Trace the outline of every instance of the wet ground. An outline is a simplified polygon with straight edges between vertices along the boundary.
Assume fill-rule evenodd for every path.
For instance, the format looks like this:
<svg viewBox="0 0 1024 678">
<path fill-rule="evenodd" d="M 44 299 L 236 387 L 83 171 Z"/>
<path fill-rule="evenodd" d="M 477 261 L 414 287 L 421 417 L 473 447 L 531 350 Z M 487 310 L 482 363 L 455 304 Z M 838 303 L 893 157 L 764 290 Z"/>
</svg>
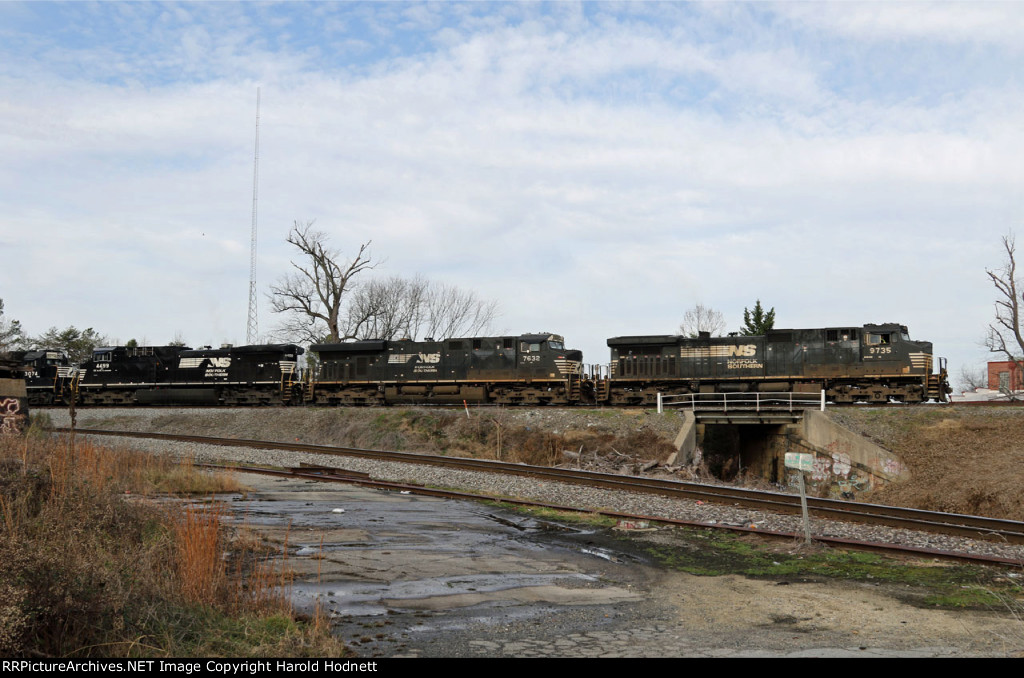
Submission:
<svg viewBox="0 0 1024 678">
<path fill-rule="evenodd" d="M 601 533 L 526 518 L 484 504 L 438 499 L 339 485 L 247 476 L 245 481 L 258 491 L 231 504 L 240 522 L 262 531 L 273 543 L 288 544 L 289 566 L 299 574 L 292 593 L 297 609 L 310 613 L 318 600 L 333 619 L 342 637 L 362 656 L 480 656 L 481 650 L 463 638 L 467 633 L 477 639 L 506 638 L 520 627 L 535 633 L 537 626 L 597 628 L 630 613 L 631 606 L 643 601 L 636 588 L 645 579 L 643 562 L 637 557 L 609 547 Z"/>
<path fill-rule="evenodd" d="M 919 609 L 905 605 L 878 588 L 842 583 L 786 585 L 734 576 L 700 577 L 659 569 L 644 556 L 643 540 L 669 538 L 661 533 L 624 540 L 612 532 L 539 521 L 481 503 L 445 500 L 336 484 L 245 475 L 240 479 L 254 491 L 232 503 L 238 522 L 257 529 L 288 552 L 287 567 L 297 573 L 292 595 L 299 610 L 311 613 L 318 600 L 349 647 L 361 657 L 509 657 L 822 656 L 1007 656 L 1024 649 L 1024 625 L 999 615 Z"/>
</svg>

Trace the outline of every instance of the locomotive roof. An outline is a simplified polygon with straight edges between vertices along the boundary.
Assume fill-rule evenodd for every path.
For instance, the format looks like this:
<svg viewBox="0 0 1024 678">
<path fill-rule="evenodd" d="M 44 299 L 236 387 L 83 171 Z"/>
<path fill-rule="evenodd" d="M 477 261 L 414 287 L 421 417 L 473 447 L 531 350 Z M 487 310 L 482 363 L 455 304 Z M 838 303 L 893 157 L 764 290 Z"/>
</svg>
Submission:
<svg viewBox="0 0 1024 678">
<path fill-rule="evenodd" d="M 310 350 L 314 352 L 357 352 L 380 351 L 386 350 L 389 346 L 400 348 L 406 344 L 438 344 L 450 341 L 498 341 L 504 339 L 514 339 L 532 342 L 541 342 L 550 340 L 559 341 L 565 341 L 561 335 L 549 333 L 535 333 L 530 334 L 481 337 L 453 337 L 442 340 L 412 340 L 408 339 L 392 340 L 384 340 L 380 339 L 351 341 L 335 343 L 323 343 L 310 346 Z"/>
<path fill-rule="evenodd" d="M 25 361 L 33 361 L 45 356 L 48 357 L 66 357 L 66 355 L 61 349 L 35 349 L 33 350 L 16 352 L 20 354 L 20 358 Z M 55 356 L 51 356 L 48 354 L 59 354 Z"/>
<path fill-rule="evenodd" d="M 215 348 L 208 348 L 188 349 L 182 351 L 182 355 L 189 354 L 185 357 L 194 357 L 198 355 L 216 355 L 221 356 L 243 354 L 274 353 L 279 353 L 294 352 L 297 356 L 302 354 L 306 351 L 301 347 L 294 344 L 265 344 L 261 345 L 252 345 Z"/>
<path fill-rule="evenodd" d="M 896 323 L 885 323 L 881 324 L 848 325 L 811 328 L 783 329 L 773 329 L 768 331 L 767 335 L 742 335 L 699 338 L 680 335 L 639 335 L 614 337 L 607 340 L 607 346 L 628 346 L 673 344 L 682 341 L 712 340 L 719 341 L 741 341 L 756 336 L 769 336 L 778 334 L 832 330 L 855 329 L 862 328 L 868 332 L 889 331 L 900 331 L 907 333 L 907 326 Z"/>
</svg>

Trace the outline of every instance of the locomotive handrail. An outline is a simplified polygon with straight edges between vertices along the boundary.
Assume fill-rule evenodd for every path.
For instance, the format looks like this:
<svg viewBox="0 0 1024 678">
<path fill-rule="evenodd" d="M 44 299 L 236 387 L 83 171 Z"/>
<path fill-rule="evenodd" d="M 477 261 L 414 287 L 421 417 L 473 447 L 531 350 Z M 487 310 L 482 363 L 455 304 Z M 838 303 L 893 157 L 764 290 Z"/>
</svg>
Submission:
<svg viewBox="0 0 1024 678">
<path fill-rule="evenodd" d="M 689 409 L 693 411 L 713 411 L 717 412 L 740 411 L 792 411 L 811 409 L 825 410 L 825 391 L 821 390 L 820 396 L 812 396 L 805 392 L 785 392 L 697 393 L 674 395 L 657 394 L 657 412 L 663 414 L 665 406 Z"/>
</svg>

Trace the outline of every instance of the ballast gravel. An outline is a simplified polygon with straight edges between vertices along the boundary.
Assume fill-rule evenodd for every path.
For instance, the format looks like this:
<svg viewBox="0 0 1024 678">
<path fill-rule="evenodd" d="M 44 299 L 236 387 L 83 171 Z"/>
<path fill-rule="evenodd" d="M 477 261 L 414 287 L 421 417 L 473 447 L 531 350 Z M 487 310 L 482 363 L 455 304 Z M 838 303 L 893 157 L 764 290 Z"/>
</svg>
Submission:
<svg viewBox="0 0 1024 678">
<path fill-rule="evenodd" d="M 768 532 L 803 533 L 802 519 L 798 516 L 776 514 L 720 504 L 595 488 L 498 474 L 447 469 L 431 466 L 342 457 L 301 452 L 174 442 L 132 438 L 130 446 L 135 449 L 177 456 L 186 456 L 203 463 L 232 462 L 245 465 L 298 466 L 302 463 L 336 467 L 367 473 L 376 480 L 412 483 L 474 492 L 501 498 L 518 498 L 591 510 L 601 510 L 734 527 L 747 527 Z M 1024 546 L 916 531 L 815 518 L 811 513 L 812 536 L 837 538 L 967 554 L 996 556 L 1024 563 Z M 128 445 L 124 437 L 91 436 L 97 441 L 115 447 Z"/>
</svg>

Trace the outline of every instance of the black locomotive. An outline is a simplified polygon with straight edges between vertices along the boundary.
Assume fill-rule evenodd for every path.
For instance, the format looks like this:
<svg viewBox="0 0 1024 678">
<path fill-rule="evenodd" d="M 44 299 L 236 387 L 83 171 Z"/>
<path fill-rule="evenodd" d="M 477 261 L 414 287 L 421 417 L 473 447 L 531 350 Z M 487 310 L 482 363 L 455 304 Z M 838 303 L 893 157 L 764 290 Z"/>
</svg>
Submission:
<svg viewBox="0 0 1024 678">
<path fill-rule="evenodd" d="M 75 370 L 68 357 L 63 351 L 52 349 L 43 349 L 28 351 L 19 351 L 11 353 L 11 357 L 21 362 L 24 368 L 28 402 L 32 405 L 48 405 L 67 402 L 71 386 L 71 379 Z"/>
<path fill-rule="evenodd" d="M 933 375 L 932 343 L 911 340 L 905 325 L 884 324 L 853 327 L 772 330 L 763 336 L 689 337 L 665 335 L 608 338 L 612 361 L 605 375 L 584 368 L 580 351 L 566 349 L 562 336 L 548 333 L 419 341 L 368 340 L 314 345 L 310 349 L 320 357 L 318 369 L 301 376 L 298 361 L 304 350 L 293 343 L 193 349 L 182 346 L 96 348 L 92 359 L 75 369 L 59 351 L 25 352 L 22 359 L 31 374 L 29 392 L 32 402 L 96 404 L 179 404 L 246 405 L 274 404 L 379 405 L 393 403 L 448 403 L 649 405 L 662 395 L 743 392 L 824 392 L 834 403 L 944 401 L 950 391 L 944 358 Z"/>
<path fill-rule="evenodd" d="M 566 349 L 563 336 L 541 333 L 515 336 L 448 339 L 441 341 L 363 341 L 313 345 L 310 350 L 318 354 L 321 362 L 319 373 L 311 383 L 307 398 L 317 404 L 381 404 L 397 402 L 488 402 L 506 404 L 573 404 L 582 400 L 582 352 Z"/>
<path fill-rule="evenodd" d="M 932 375 L 933 359 L 932 343 L 911 340 L 906 326 L 896 324 L 866 325 L 859 327 L 773 330 L 762 336 L 709 337 L 706 333 L 696 339 L 679 336 L 630 336 L 607 339 L 611 352 L 610 404 L 654 404 L 658 392 L 665 394 L 751 392 L 825 392 L 828 399 L 837 403 L 869 402 L 882 403 L 893 401 L 913 403 L 928 400 L 944 401 L 949 391 L 945 360 L 940 358 L 940 372 Z"/>
<path fill-rule="evenodd" d="M 300 402 L 301 388 L 297 366 L 298 357 L 305 351 L 292 343 L 249 346 L 193 349 L 179 346 L 111 347 L 95 348 L 92 359 L 81 365 L 73 377 L 72 392 L 78 402 L 85 405 L 148 404 L 222 404 L 226 405 L 289 404 Z"/>
</svg>

